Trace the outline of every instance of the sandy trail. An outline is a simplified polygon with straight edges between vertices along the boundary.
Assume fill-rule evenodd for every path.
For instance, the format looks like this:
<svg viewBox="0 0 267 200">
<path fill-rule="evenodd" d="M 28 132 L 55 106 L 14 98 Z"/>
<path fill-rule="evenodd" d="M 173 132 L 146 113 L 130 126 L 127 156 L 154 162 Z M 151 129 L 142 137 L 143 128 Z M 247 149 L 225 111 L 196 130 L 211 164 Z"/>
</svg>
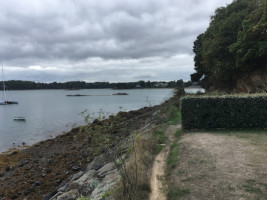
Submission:
<svg viewBox="0 0 267 200">
<path fill-rule="evenodd" d="M 174 134 L 177 129 L 180 128 L 180 125 L 171 125 L 167 128 L 166 133 L 167 137 L 168 135 L 168 142 L 165 148 L 156 156 L 153 166 L 152 170 L 151 183 L 150 181 L 151 189 L 150 200 L 167 200 L 166 195 L 164 194 L 164 190 L 165 192 L 166 188 L 164 188 L 163 182 L 165 170 L 167 156 L 169 152 L 170 148 L 170 144 L 175 140 Z"/>
</svg>

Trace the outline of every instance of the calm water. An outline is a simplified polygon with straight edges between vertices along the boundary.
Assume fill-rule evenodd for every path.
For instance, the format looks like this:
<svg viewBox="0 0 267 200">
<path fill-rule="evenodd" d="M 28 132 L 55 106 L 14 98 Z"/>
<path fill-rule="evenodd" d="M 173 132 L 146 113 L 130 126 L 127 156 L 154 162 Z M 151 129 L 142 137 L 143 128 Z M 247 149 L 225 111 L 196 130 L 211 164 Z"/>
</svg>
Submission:
<svg viewBox="0 0 267 200">
<path fill-rule="evenodd" d="M 0 153 L 8 149 L 22 144 L 23 141 L 28 145 L 38 142 L 38 141 L 54 137 L 64 131 L 69 131 L 74 124 L 79 125 L 83 124 L 83 117 L 78 114 L 86 110 L 90 116 L 99 116 L 99 112 L 103 111 L 104 115 L 115 114 L 120 111 L 124 111 L 135 110 L 147 106 L 159 104 L 172 96 L 173 89 L 144 89 L 126 90 L 93 89 L 89 90 L 78 90 L 74 91 L 66 90 L 38 90 L 16 91 L 8 91 L 7 95 L 11 99 L 19 101 L 18 105 L 0 105 Z M 107 95 L 111 95 L 111 96 L 96 96 L 74 97 L 65 97 L 69 94 Z M 22 116 L 26 117 L 26 121 L 14 121 L 13 118 L 17 116 Z M 113 93 L 117 93 L 118 92 L 125 92 L 129 94 L 125 96 L 112 96 Z"/>
</svg>

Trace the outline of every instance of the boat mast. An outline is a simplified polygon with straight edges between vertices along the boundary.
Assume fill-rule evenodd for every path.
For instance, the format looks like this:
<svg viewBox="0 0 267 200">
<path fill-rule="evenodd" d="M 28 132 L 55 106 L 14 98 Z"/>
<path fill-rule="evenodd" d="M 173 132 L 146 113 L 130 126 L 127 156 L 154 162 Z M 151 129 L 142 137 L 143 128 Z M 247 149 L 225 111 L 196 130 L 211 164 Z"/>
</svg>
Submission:
<svg viewBox="0 0 267 200">
<path fill-rule="evenodd" d="M 5 89 L 4 76 L 3 63 L 2 65 L 2 77 L 3 75 L 2 79 L 3 77 L 2 83 L 3 81 L 3 100 L 5 100 Z"/>
</svg>

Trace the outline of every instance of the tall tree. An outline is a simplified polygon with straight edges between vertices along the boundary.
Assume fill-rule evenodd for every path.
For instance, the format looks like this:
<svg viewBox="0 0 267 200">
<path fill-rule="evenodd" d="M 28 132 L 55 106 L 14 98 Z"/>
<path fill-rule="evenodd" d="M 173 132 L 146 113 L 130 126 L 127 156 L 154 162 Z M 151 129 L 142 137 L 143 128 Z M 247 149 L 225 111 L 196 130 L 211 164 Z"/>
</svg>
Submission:
<svg viewBox="0 0 267 200">
<path fill-rule="evenodd" d="M 266 67 L 267 50 L 267 46 L 266 42 L 267 38 L 267 19 L 266 15 L 267 9 L 267 0 L 235 0 L 226 7 L 219 8 L 215 11 L 215 15 L 211 17 L 210 25 L 209 26 L 205 33 L 199 35 L 194 43 L 193 50 L 195 54 L 195 67 L 196 73 L 191 75 L 191 81 L 201 81 L 205 88 L 222 89 L 231 89 L 237 78 L 239 73 L 252 71 L 258 68 Z"/>
</svg>

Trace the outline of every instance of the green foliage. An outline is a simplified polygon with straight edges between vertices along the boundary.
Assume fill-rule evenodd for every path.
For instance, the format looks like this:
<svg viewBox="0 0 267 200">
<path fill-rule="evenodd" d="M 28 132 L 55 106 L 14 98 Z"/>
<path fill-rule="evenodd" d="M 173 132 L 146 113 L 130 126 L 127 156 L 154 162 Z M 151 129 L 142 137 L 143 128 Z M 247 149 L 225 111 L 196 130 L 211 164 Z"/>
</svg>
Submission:
<svg viewBox="0 0 267 200">
<path fill-rule="evenodd" d="M 109 191 L 104 192 L 106 193 L 101 194 L 100 198 L 101 196 L 101 199 L 108 197 L 110 195 Z"/>
<path fill-rule="evenodd" d="M 168 153 L 167 161 L 166 161 L 168 166 L 172 168 L 175 168 L 177 164 L 179 159 L 178 160 L 178 155 L 179 151 L 178 150 L 178 146 L 177 141 L 174 141 L 171 145 L 169 155 Z"/>
<path fill-rule="evenodd" d="M 78 200 L 88 200 L 88 198 L 83 196 L 82 196 L 77 199 Z"/>
<path fill-rule="evenodd" d="M 182 125 L 183 129 L 205 129 L 228 128 L 235 128 L 239 129 L 248 128 L 267 128 L 267 95 L 252 95 L 240 96 L 228 95 L 226 96 L 213 96 L 191 97 L 186 97 L 181 99 L 181 103 Z"/>
<path fill-rule="evenodd" d="M 170 188 L 167 195 L 168 199 L 169 200 L 175 200 L 179 199 L 179 198 L 184 196 L 190 193 L 190 190 L 188 189 L 184 189 L 178 188 L 174 186 L 173 188 L 172 186 L 171 190 Z"/>
<path fill-rule="evenodd" d="M 162 130 L 155 130 L 153 133 L 156 140 L 156 143 L 159 144 L 165 143 L 167 139 L 167 136 L 166 136 L 164 131 Z"/>
<path fill-rule="evenodd" d="M 176 124 L 180 122 L 181 118 L 181 112 L 180 114 L 179 108 L 175 107 L 176 106 L 171 106 L 169 110 L 168 117 L 168 123 L 171 124 Z"/>
<path fill-rule="evenodd" d="M 209 26 L 205 33 L 200 34 L 194 43 L 193 51 L 195 54 L 195 67 L 196 73 L 191 75 L 191 81 L 201 81 L 202 85 L 207 89 L 222 89 L 229 90 L 236 81 L 241 73 L 249 73 L 258 69 L 262 69 L 267 67 L 267 14 L 267 4 L 266 0 L 236 0 L 226 7 L 219 8 L 215 11 L 215 15 L 211 17 L 211 21 Z"/>
<path fill-rule="evenodd" d="M 38 83 L 30 81 L 13 80 L 5 81 L 5 85 L 7 90 L 17 90 L 38 89 L 69 89 L 73 90 L 80 89 L 100 89 L 104 88 L 123 89 L 134 89 L 138 85 L 142 88 L 173 88 L 178 87 L 189 86 L 192 84 L 191 81 L 185 82 L 181 79 L 177 81 L 168 81 L 170 82 L 162 81 L 152 81 L 154 82 L 146 81 L 148 82 L 142 81 L 123 83 L 118 83 L 100 82 L 86 83 L 88 82 L 80 81 L 63 82 L 42 83 L 38 82 Z M 1 84 L 0 89 L 0 90 L 3 89 Z"/>
<path fill-rule="evenodd" d="M 247 192 L 252 193 L 261 194 L 262 192 L 261 188 L 258 186 L 262 185 L 255 182 L 257 181 L 253 179 L 248 179 L 250 180 L 246 180 L 246 182 L 243 186 L 243 189 Z"/>
<path fill-rule="evenodd" d="M 163 148 L 163 146 L 159 144 L 156 144 L 155 149 L 155 150 L 157 154 L 160 153 Z"/>
</svg>

